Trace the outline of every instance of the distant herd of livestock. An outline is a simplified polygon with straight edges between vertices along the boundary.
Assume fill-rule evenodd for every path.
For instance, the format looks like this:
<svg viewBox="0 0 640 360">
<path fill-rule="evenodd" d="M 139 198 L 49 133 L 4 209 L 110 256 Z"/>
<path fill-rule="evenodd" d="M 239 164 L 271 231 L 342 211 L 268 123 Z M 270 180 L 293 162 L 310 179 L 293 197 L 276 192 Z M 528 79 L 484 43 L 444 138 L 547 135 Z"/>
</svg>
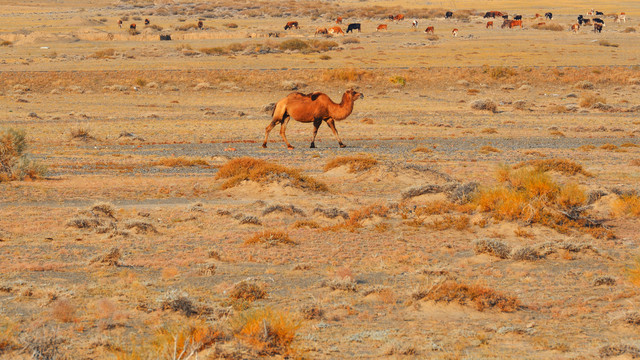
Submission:
<svg viewBox="0 0 640 360">
<path fill-rule="evenodd" d="M 605 25 L 604 20 L 596 16 L 604 16 L 603 12 L 592 10 L 586 13 L 590 18 L 580 15 L 577 18 L 577 23 L 571 24 L 571 31 L 577 33 L 582 26 L 588 26 L 593 24 L 593 31 L 600 33 Z M 513 28 L 518 27 L 523 28 L 523 19 L 522 15 L 514 15 L 511 20 L 507 13 L 499 11 L 489 11 L 484 14 L 483 18 L 502 18 L 503 22 L 500 28 Z M 318 27 L 315 32 L 315 35 L 331 34 L 338 35 L 344 35 L 345 33 L 340 25 L 327 28 L 325 27 Z M 362 28 L 360 23 L 351 23 L 347 25 L 346 34 L 355 31 L 361 32 Z M 545 12 L 544 17 L 540 14 L 536 13 L 532 20 L 543 19 L 551 21 L 554 15 L 550 12 Z M 284 30 L 297 29 L 301 28 L 298 21 L 288 21 L 284 27 Z M 400 22 L 406 17 L 402 14 L 390 15 L 386 18 L 391 21 Z M 615 15 L 615 22 L 626 22 L 626 14 L 624 12 Z M 376 31 L 381 31 L 389 29 L 387 24 L 381 24 L 377 26 Z M 429 26 L 424 30 L 428 34 L 434 34 L 435 30 L 434 26 Z M 444 19 L 451 19 L 454 15 L 452 11 L 446 11 Z M 160 35 L 160 40 L 171 40 L 170 35 Z M 411 24 L 413 29 L 417 29 L 418 25 L 418 20 L 413 20 Z M 337 25 L 343 24 L 343 17 L 339 17 L 335 20 Z M 489 20 L 486 24 L 486 28 L 493 28 L 494 22 Z M 201 30 L 204 29 L 202 21 L 198 21 L 196 27 Z M 459 30 L 455 27 L 451 32 L 454 37 L 458 35 Z M 129 24 L 129 29 L 135 31 L 137 27 L 135 23 Z M 150 20 L 145 18 L 144 22 L 146 26 L 150 25 Z M 122 20 L 118 20 L 118 25 L 121 29 L 123 24 Z M 544 22 L 537 22 L 538 27 L 547 24 Z M 278 36 L 277 33 L 270 33 L 269 36 Z"/>
</svg>

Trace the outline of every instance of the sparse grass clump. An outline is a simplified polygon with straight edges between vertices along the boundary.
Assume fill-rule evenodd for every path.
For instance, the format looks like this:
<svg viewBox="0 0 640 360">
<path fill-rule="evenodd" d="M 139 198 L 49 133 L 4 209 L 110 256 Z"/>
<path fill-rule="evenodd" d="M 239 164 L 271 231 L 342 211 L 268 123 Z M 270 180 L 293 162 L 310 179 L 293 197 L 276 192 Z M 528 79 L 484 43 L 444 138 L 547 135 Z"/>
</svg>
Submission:
<svg viewBox="0 0 640 360">
<path fill-rule="evenodd" d="M 85 127 L 77 127 L 79 128 L 72 129 L 70 133 L 70 136 L 72 140 L 79 140 L 84 141 L 95 140 L 95 137 L 91 134 L 89 129 Z"/>
<path fill-rule="evenodd" d="M 405 86 L 406 84 L 406 78 L 401 76 L 394 76 L 390 78 L 390 82 L 401 86 Z"/>
<path fill-rule="evenodd" d="M 155 162 L 151 165 L 157 166 L 176 167 L 182 167 L 203 166 L 207 166 L 210 164 L 206 160 L 198 158 L 194 159 L 182 157 L 173 157 L 169 158 L 163 158 Z"/>
<path fill-rule="evenodd" d="M 428 226 L 433 229 L 441 231 L 443 230 L 454 229 L 460 231 L 468 229 L 470 226 L 470 218 L 466 215 L 461 215 L 457 216 L 451 215 L 445 215 L 439 219 L 434 219 Z"/>
<path fill-rule="evenodd" d="M 10 128 L 0 132 L 0 182 L 15 180 L 22 180 L 26 178 L 35 179 L 41 178 L 45 176 L 47 172 L 46 167 L 28 158 L 26 153 L 27 145 L 25 132 L 21 130 L 17 130 Z"/>
<path fill-rule="evenodd" d="M 253 181 L 260 184 L 270 183 L 285 180 L 290 182 L 294 187 L 316 191 L 328 191 L 328 187 L 324 184 L 314 179 L 300 174 L 299 170 L 291 169 L 262 160 L 248 157 L 232 159 L 221 167 L 216 175 L 216 179 L 227 179 L 222 185 L 222 189 L 228 189 L 238 185 L 244 181 Z"/>
<path fill-rule="evenodd" d="M 254 244 L 261 243 L 270 246 L 281 244 L 296 245 L 296 242 L 290 239 L 288 234 L 286 232 L 277 230 L 264 230 L 266 231 L 259 232 L 253 235 L 245 240 L 245 244 Z"/>
<path fill-rule="evenodd" d="M 227 23 L 223 24 L 223 26 L 231 29 L 235 29 L 238 28 L 238 24 L 234 23 Z"/>
<path fill-rule="evenodd" d="M 6 40 L 0 42 L 0 46 L 9 46 L 13 45 L 13 42 Z"/>
<path fill-rule="evenodd" d="M 288 354 L 291 350 L 290 347 L 301 324 L 294 314 L 289 312 L 276 310 L 269 308 L 262 308 L 239 313 L 231 322 L 235 336 L 242 341 L 253 347 L 262 355 Z"/>
<path fill-rule="evenodd" d="M 585 215 L 588 198 L 582 189 L 574 184 L 563 185 L 555 183 L 546 172 L 529 167 L 520 169 L 515 172 L 508 168 L 502 168 L 497 175 L 501 184 L 493 187 L 486 187 L 477 191 L 472 201 L 483 212 L 490 212 L 495 218 L 500 220 L 521 221 L 527 224 L 538 223 L 552 228 L 562 233 L 567 233 L 571 229 L 587 233 L 597 238 L 612 238 L 614 233 L 603 228 L 600 221 L 592 219 Z"/>
<path fill-rule="evenodd" d="M 511 248 L 505 243 L 499 240 L 491 239 L 479 239 L 473 242 L 474 248 L 474 253 L 479 254 L 486 253 L 500 258 L 505 259 L 509 258 L 511 252 Z"/>
<path fill-rule="evenodd" d="M 310 47 L 309 46 L 307 42 L 303 40 L 299 39 L 289 39 L 291 40 L 286 40 L 279 44 L 279 48 L 282 50 L 296 51 L 301 51 L 306 49 Z"/>
<path fill-rule="evenodd" d="M 420 300 L 424 299 L 436 302 L 447 302 L 445 303 L 455 302 L 464 305 L 471 304 L 479 311 L 495 308 L 504 312 L 512 312 L 521 309 L 523 306 L 517 298 L 499 293 L 491 289 L 478 285 L 471 285 L 463 284 L 452 280 L 448 280 L 426 291 L 418 291 L 413 294 L 413 300 Z"/>
<path fill-rule="evenodd" d="M 508 78 L 509 77 L 514 76 L 518 73 L 517 72 L 514 68 L 508 67 L 497 66 L 495 67 L 488 67 L 483 70 L 484 72 L 488 74 L 491 78 L 496 79 Z"/>
<path fill-rule="evenodd" d="M 612 151 L 612 150 L 616 150 L 619 148 L 616 145 L 608 143 L 609 144 L 605 144 L 601 146 L 600 145 L 600 149 Z"/>
<path fill-rule="evenodd" d="M 543 172 L 552 171 L 556 171 L 560 172 L 564 174 L 571 175 L 581 174 L 588 177 L 594 176 L 586 170 L 581 165 L 570 160 L 564 159 L 537 159 L 521 163 L 514 166 L 515 169 L 521 168 L 527 166 L 533 166 L 537 170 Z"/>
<path fill-rule="evenodd" d="M 495 113 L 497 110 L 497 105 L 495 102 L 490 99 L 479 99 L 472 101 L 470 104 L 471 108 L 477 110 L 485 110 L 490 111 Z"/>
<path fill-rule="evenodd" d="M 115 54 L 116 53 L 115 49 L 111 48 L 107 49 L 96 51 L 96 52 L 89 56 L 89 58 L 100 59 L 112 58 Z"/>
<path fill-rule="evenodd" d="M 541 30 L 558 31 L 562 31 L 566 29 L 561 24 L 555 23 L 548 23 L 550 24 L 537 25 L 539 24 L 533 24 L 531 27 L 534 29 Z"/>
<path fill-rule="evenodd" d="M 346 156 L 344 157 L 338 157 L 331 160 L 325 165 L 324 170 L 325 172 L 337 167 L 344 166 L 348 166 L 349 168 L 348 173 L 355 173 L 369 170 L 378 164 L 377 160 L 367 156 Z"/>
<path fill-rule="evenodd" d="M 149 233 L 156 233 L 158 232 L 153 224 L 149 220 L 143 219 L 130 219 L 125 221 L 123 225 L 124 229 L 134 229 L 138 233 L 148 234 Z"/>
<path fill-rule="evenodd" d="M 238 300 L 243 300 L 251 302 L 256 300 L 265 298 L 267 296 L 267 292 L 262 285 L 253 282 L 247 281 L 243 281 L 234 285 L 229 294 L 230 298 Z"/>
<path fill-rule="evenodd" d="M 584 108 L 589 108 L 593 107 L 596 103 L 599 103 L 606 104 L 606 99 L 597 95 L 589 93 L 582 96 L 580 100 L 579 105 Z"/>
<path fill-rule="evenodd" d="M 486 145 L 488 146 L 483 146 L 479 151 L 479 152 L 485 154 L 494 153 L 498 153 L 502 152 L 498 149 L 492 146 Z"/>
<path fill-rule="evenodd" d="M 608 40 L 601 40 L 597 43 L 601 46 L 610 47 L 619 47 L 619 44 L 609 42 Z"/>
<path fill-rule="evenodd" d="M 636 195 L 623 195 L 614 200 L 612 207 L 612 214 L 617 217 L 629 216 L 634 217 L 640 217 L 640 196 Z"/>
</svg>

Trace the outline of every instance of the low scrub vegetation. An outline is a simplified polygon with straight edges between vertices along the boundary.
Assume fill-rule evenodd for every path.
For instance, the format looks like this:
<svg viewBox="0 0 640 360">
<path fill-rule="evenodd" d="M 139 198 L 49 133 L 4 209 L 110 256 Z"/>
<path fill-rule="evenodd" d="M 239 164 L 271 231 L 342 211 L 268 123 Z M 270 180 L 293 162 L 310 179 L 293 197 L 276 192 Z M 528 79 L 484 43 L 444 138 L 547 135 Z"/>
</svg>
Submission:
<svg viewBox="0 0 640 360">
<path fill-rule="evenodd" d="M 115 49 L 111 48 L 106 49 L 97 51 L 91 55 L 90 54 L 89 58 L 100 59 L 112 58 L 114 57 L 116 53 Z"/>
<path fill-rule="evenodd" d="M 555 23 L 551 23 L 547 24 L 545 23 L 541 25 L 537 24 L 532 25 L 531 28 L 539 30 L 559 31 L 561 31 L 565 30 L 565 27 L 560 24 Z"/>
<path fill-rule="evenodd" d="M 625 216 L 640 217 L 640 196 L 636 195 L 623 195 L 616 198 L 612 204 L 612 215 L 619 217 Z"/>
<path fill-rule="evenodd" d="M 530 166 L 541 172 L 554 171 L 560 172 L 567 175 L 574 175 L 579 174 L 590 177 L 594 175 L 583 169 L 583 166 L 570 160 L 564 159 L 537 159 L 524 162 L 520 163 L 514 166 L 515 169 Z"/>
<path fill-rule="evenodd" d="M 233 331 L 236 337 L 254 348 L 262 355 L 273 355 L 280 354 L 287 355 L 292 352 L 291 345 L 301 324 L 294 314 L 286 311 L 275 310 L 270 308 L 263 308 L 250 310 L 240 313 L 231 321 Z"/>
<path fill-rule="evenodd" d="M 24 180 L 25 178 L 36 179 L 44 177 L 47 172 L 46 167 L 28 158 L 26 152 L 27 147 L 26 132 L 10 128 L 0 132 L 0 182 L 15 180 Z"/>
<path fill-rule="evenodd" d="M 504 312 L 512 312 L 521 309 L 523 306 L 517 298 L 499 293 L 489 288 L 478 285 L 469 285 L 457 282 L 458 281 L 449 280 L 435 286 L 425 291 L 418 291 L 413 294 L 413 300 L 431 300 L 435 302 L 447 302 L 445 303 L 455 302 L 464 305 L 471 305 L 480 311 L 495 308 Z"/>
<path fill-rule="evenodd" d="M 307 176 L 301 175 L 298 170 L 288 168 L 259 159 L 244 157 L 231 160 L 221 167 L 216 175 L 216 179 L 223 179 L 227 180 L 222 184 L 222 189 L 228 189 L 238 185 L 244 181 L 252 181 L 261 184 L 265 184 L 280 181 L 288 181 L 292 185 L 299 188 L 316 191 L 328 191 L 328 187 L 325 184 Z"/>
<path fill-rule="evenodd" d="M 355 81 L 359 81 L 371 76 L 369 72 L 365 70 L 353 68 L 341 68 L 339 69 L 329 69 L 324 71 L 322 75 L 322 81 L 347 81 L 351 82 Z"/>
<path fill-rule="evenodd" d="M 198 158 L 172 157 L 170 158 L 163 158 L 157 161 L 153 162 L 154 167 L 155 166 L 180 167 L 205 166 L 209 166 L 209 164 L 206 160 Z"/>
<path fill-rule="evenodd" d="M 253 235 L 245 240 L 245 244 L 254 244 L 259 243 L 264 244 L 268 246 L 272 246 L 282 244 L 294 245 L 297 243 L 290 239 L 288 234 L 286 232 L 277 230 L 266 230 L 257 233 Z"/>
<path fill-rule="evenodd" d="M 602 227 L 602 221 L 590 218 L 586 213 L 588 198 L 582 188 L 575 184 L 557 184 L 546 172 L 530 167 L 526 167 L 514 171 L 509 168 L 503 168 L 498 171 L 499 186 L 481 188 L 475 195 L 472 201 L 483 212 L 489 212 L 496 218 L 500 220 L 520 221 L 526 224 L 537 223 L 553 228 L 562 233 L 566 233 L 571 229 L 587 233 L 597 238 L 614 238 L 613 232 Z"/>
<path fill-rule="evenodd" d="M 325 165 L 324 170 L 325 172 L 338 167 L 344 166 L 348 166 L 349 170 L 347 171 L 350 173 L 355 173 L 369 170 L 378 164 L 377 160 L 367 156 L 345 156 L 343 157 L 338 157 L 331 160 Z"/>
</svg>

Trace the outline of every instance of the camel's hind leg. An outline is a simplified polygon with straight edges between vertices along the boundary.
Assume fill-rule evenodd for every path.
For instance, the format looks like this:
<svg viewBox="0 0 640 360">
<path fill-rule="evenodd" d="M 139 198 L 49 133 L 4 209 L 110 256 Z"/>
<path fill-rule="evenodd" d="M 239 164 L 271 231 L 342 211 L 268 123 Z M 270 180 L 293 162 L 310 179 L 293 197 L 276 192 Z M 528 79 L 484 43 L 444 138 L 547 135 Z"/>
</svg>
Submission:
<svg viewBox="0 0 640 360">
<path fill-rule="evenodd" d="M 287 114 L 286 113 L 281 124 L 280 134 L 284 141 L 287 146 L 288 149 L 294 149 L 294 148 L 288 141 L 285 134 L 286 128 L 287 125 L 290 119 L 290 116 Z"/>
<path fill-rule="evenodd" d="M 329 126 L 337 140 L 338 140 L 340 147 L 343 148 L 347 146 L 343 144 L 339 136 L 333 119 L 329 119 L 326 121 L 328 126 Z"/>
<path fill-rule="evenodd" d="M 321 119 L 318 119 L 314 120 L 314 128 L 312 141 L 310 147 L 311 148 L 315 148 L 315 140 L 320 124 L 321 126 L 322 121 Z"/>
<path fill-rule="evenodd" d="M 284 123 L 285 118 L 289 116 L 286 110 L 286 105 L 283 99 L 277 103 L 272 114 L 272 120 L 270 124 L 266 127 L 265 132 L 265 139 L 262 146 L 263 148 L 267 148 L 268 137 L 271 130 L 279 123 Z"/>
<path fill-rule="evenodd" d="M 275 119 L 271 121 L 271 123 L 266 127 L 265 134 L 265 139 L 262 146 L 263 148 L 267 148 L 267 144 L 268 138 L 270 132 L 276 125 L 279 121 L 280 120 Z"/>
</svg>

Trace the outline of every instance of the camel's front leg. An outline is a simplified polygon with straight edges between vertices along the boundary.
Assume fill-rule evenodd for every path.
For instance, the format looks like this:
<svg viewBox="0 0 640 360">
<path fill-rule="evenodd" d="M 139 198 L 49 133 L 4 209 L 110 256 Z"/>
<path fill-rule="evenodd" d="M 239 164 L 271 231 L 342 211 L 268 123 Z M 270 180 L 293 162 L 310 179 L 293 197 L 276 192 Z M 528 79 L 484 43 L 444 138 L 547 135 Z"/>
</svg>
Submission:
<svg viewBox="0 0 640 360">
<path fill-rule="evenodd" d="M 272 121 L 266 128 L 265 134 L 265 138 L 264 142 L 262 146 L 263 148 L 267 148 L 267 144 L 268 138 L 270 131 L 274 128 L 278 121 L 276 120 L 272 120 Z"/>
<path fill-rule="evenodd" d="M 334 135 L 338 141 L 341 148 L 343 148 L 347 146 L 343 144 L 339 136 L 335 126 L 334 119 L 331 119 L 331 118 L 326 121 L 328 125 L 332 131 Z"/>
<path fill-rule="evenodd" d="M 294 148 L 288 141 L 285 134 L 286 128 L 287 125 L 290 119 L 290 118 L 288 115 L 283 121 L 281 125 L 280 134 L 284 141 L 287 146 L 288 149 L 294 149 Z"/>
<path fill-rule="evenodd" d="M 310 147 L 311 148 L 315 148 L 315 140 L 320 124 L 321 126 L 322 120 L 323 119 L 315 119 L 314 122 L 314 128 L 312 141 Z"/>
</svg>

